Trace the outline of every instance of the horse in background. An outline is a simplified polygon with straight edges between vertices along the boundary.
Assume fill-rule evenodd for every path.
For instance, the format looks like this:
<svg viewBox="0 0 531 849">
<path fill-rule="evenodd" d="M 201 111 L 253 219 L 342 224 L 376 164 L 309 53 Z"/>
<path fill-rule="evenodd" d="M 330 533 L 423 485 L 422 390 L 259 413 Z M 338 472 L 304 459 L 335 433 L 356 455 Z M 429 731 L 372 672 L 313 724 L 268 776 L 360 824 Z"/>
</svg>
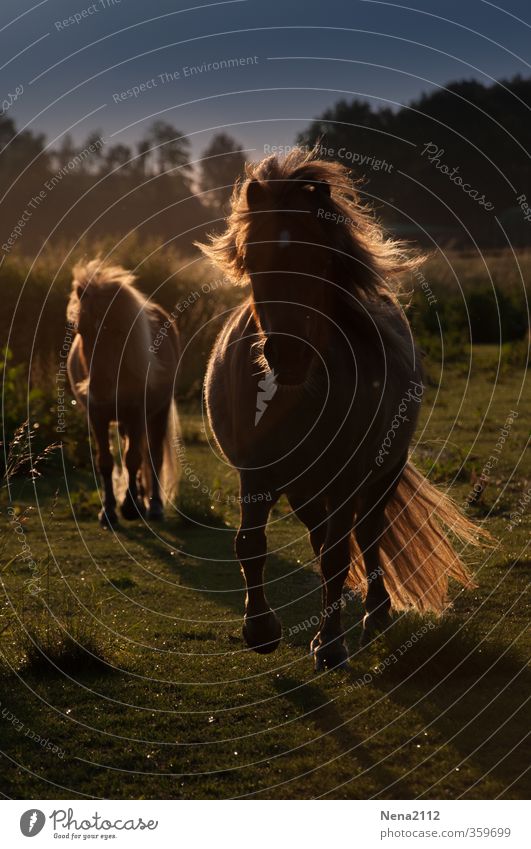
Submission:
<svg viewBox="0 0 531 849">
<path fill-rule="evenodd" d="M 316 669 L 346 665 L 349 654 L 341 625 L 341 598 L 345 580 L 363 592 L 365 612 L 361 638 L 363 646 L 390 625 L 390 611 L 409 608 L 441 614 L 447 606 L 448 577 L 472 586 L 471 576 L 450 542 L 448 530 L 466 544 L 477 544 L 480 532 L 444 494 L 431 485 L 407 458 L 423 391 L 420 360 L 397 296 L 399 275 L 417 266 L 421 259 L 408 254 L 402 244 L 386 239 L 372 212 L 363 206 L 345 168 L 295 148 L 284 160 L 272 156 L 248 167 L 247 177 L 235 186 L 226 231 L 200 247 L 236 284 L 250 283 L 250 296 L 227 321 L 213 348 L 204 386 L 209 420 L 220 450 L 240 474 L 241 523 L 234 543 L 247 586 L 243 633 L 246 644 L 261 654 L 273 651 L 281 639 L 281 624 L 266 598 L 263 573 L 267 549 L 265 530 L 271 508 L 285 493 L 295 514 L 306 525 L 322 577 L 322 610 L 319 630 L 311 644 Z"/>
<path fill-rule="evenodd" d="M 127 486 L 120 510 L 124 519 L 133 520 L 146 515 L 151 520 L 163 519 L 163 503 L 172 499 L 178 483 L 176 438 L 178 421 L 175 400 L 175 380 L 180 354 L 178 331 L 166 312 L 159 306 L 149 302 L 134 286 L 135 276 L 120 266 L 107 264 L 97 259 L 74 266 L 71 293 L 66 315 L 77 331 L 67 361 L 69 381 L 76 399 L 87 412 L 97 447 L 97 465 L 104 489 L 103 505 L 98 517 L 103 527 L 113 527 L 118 521 L 113 483 L 114 462 L 109 439 L 110 424 L 117 423 L 119 434 L 125 441 L 124 465 L 127 471 Z"/>
</svg>

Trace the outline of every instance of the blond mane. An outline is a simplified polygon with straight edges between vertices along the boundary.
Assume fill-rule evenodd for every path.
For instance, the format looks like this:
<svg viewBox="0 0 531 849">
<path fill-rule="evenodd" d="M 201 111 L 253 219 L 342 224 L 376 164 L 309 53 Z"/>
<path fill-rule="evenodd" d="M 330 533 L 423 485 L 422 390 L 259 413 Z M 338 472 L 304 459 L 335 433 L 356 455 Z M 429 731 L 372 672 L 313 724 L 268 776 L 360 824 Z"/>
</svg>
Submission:
<svg viewBox="0 0 531 849">
<path fill-rule="evenodd" d="M 76 264 L 73 269 L 72 289 L 67 308 L 67 319 L 74 328 L 78 328 L 80 312 L 87 289 L 109 289 L 112 295 L 107 313 L 100 318 L 114 321 L 119 329 L 127 335 L 128 343 L 124 348 L 108 349 L 108 357 L 119 356 L 125 365 L 130 364 L 136 372 L 147 374 L 149 367 L 150 382 L 156 381 L 161 370 L 161 363 L 153 352 L 152 342 L 161 325 L 160 308 L 150 302 L 135 286 L 137 278 L 135 274 L 119 265 L 108 264 L 98 256 L 92 260 Z"/>
<path fill-rule="evenodd" d="M 252 239 L 251 229 L 261 215 L 290 208 L 290 194 L 300 191 L 301 184 L 315 187 L 315 206 L 323 215 L 314 217 L 309 239 L 330 249 L 331 267 L 325 271 L 327 278 L 336 285 L 336 293 L 345 305 L 345 312 L 362 326 L 376 326 L 389 356 L 395 355 L 406 368 L 416 359 L 415 347 L 404 311 L 409 297 L 401 298 L 403 277 L 424 262 L 425 257 L 415 253 L 403 242 L 387 237 L 373 210 L 363 202 L 347 168 L 336 162 L 317 159 L 317 150 L 309 151 L 296 147 L 284 159 L 273 155 L 247 166 L 245 177 L 235 185 L 225 233 L 211 236 L 209 244 L 197 245 L 235 284 L 246 284 L 249 280 L 246 258 L 246 246 Z M 248 190 L 254 183 L 258 184 L 259 192 Z"/>
<path fill-rule="evenodd" d="M 402 242 L 386 237 L 372 209 L 361 201 L 356 185 L 350 178 L 348 169 L 339 163 L 317 159 L 317 152 L 295 148 L 284 159 L 273 155 L 246 167 L 246 175 L 234 187 L 226 230 L 220 235 L 212 235 L 208 244 L 197 244 L 203 253 L 237 284 L 249 282 L 245 259 L 245 247 L 249 239 L 250 228 L 255 221 L 257 210 L 249 200 L 249 185 L 258 182 L 270 211 L 285 208 L 290 191 L 303 183 L 319 185 L 324 184 L 330 187 L 329 196 L 319 198 L 320 205 L 334 217 L 334 233 L 335 277 L 349 283 L 356 293 L 370 299 L 395 300 L 400 288 L 400 276 L 418 267 L 425 258 L 415 254 Z M 352 276 L 352 257 L 356 260 L 356 275 Z"/>
<path fill-rule="evenodd" d="M 136 309 L 151 309 L 147 300 L 135 287 L 137 276 L 122 266 L 109 264 L 98 256 L 94 259 L 86 262 L 78 262 L 73 268 L 73 276 L 72 289 L 67 308 L 67 318 L 72 324 L 77 325 L 80 307 L 79 291 L 83 291 L 88 287 L 102 287 L 111 285 L 115 287 L 124 286 L 128 287 L 130 293 L 132 304 L 136 305 Z"/>
</svg>

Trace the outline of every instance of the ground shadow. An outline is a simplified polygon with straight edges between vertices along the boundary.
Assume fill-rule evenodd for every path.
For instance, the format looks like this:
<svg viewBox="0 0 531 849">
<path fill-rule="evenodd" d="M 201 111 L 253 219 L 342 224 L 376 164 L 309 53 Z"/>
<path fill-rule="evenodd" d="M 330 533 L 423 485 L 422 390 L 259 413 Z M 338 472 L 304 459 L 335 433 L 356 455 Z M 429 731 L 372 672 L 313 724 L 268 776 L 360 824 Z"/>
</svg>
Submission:
<svg viewBox="0 0 531 849">
<path fill-rule="evenodd" d="M 453 779 L 464 798 L 490 798 L 498 793 L 507 798 L 523 798 L 525 779 L 521 778 L 528 765 L 522 742 L 525 733 L 523 709 L 531 683 L 531 675 L 513 648 L 508 649 L 502 640 L 482 640 L 482 635 L 472 627 L 463 627 L 457 618 L 450 616 L 431 630 L 372 679 L 371 686 L 396 706 L 406 710 L 414 710 L 424 727 L 433 731 L 440 742 L 431 754 L 407 775 L 388 786 L 382 796 L 389 798 L 411 798 L 423 772 L 429 771 L 431 779 L 423 782 L 426 788 L 432 783 L 433 773 L 440 773 L 432 789 L 426 791 L 426 798 L 440 798 L 443 793 L 451 796 Z M 380 666 L 387 656 L 397 656 L 399 640 L 402 646 L 407 635 L 403 632 L 392 635 L 381 648 Z M 458 773 L 468 768 L 476 776 L 465 791 Z M 447 762 L 448 745 L 453 749 L 455 762 Z M 414 623 L 406 628 L 412 634 L 419 630 Z"/>
</svg>

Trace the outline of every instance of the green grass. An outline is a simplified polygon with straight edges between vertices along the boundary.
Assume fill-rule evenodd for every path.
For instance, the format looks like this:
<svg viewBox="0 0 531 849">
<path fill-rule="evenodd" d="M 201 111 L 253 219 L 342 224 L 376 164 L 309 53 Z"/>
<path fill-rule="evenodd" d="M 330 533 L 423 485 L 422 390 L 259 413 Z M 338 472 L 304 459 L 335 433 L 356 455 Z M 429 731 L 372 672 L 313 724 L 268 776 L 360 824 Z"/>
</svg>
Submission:
<svg viewBox="0 0 531 849">
<path fill-rule="evenodd" d="M 444 371 L 439 389 L 435 365 L 414 452 L 417 462 L 464 504 L 471 487 L 471 474 L 479 475 L 511 410 L 519 410 L 494 471 L 472 516 L 485 522 L 500 544 L 475 558 L 478 588 L 457 594 L 453 611 L 439 624 L 410 615 L 399 618 L 387 638 L 356 654 L 362 608 L 358 600 L 348 600 L 343 615 L 353 656 L 349 673 L 314 674 L 307 647 L 316 628 L 300 626 L 319 611 L 319 583 L 304 532 L 282 501 L 274 510 L 269 535 L 268 594 L 283 619 L 285 638 L 276 654 L 264 658 L 244 649 L 240 635 L 244 591 L 232 548 L 237 513 L 236 476 L 211 453 L 197 411 L 189 407 L 182 415 L 190 471 L 183 477 L 181 505 L 188 519 L 175 516 L 150 531 L 139 523 L 123 524 L 115 536 L 99 529 L 96 520 L 97 502 L 89 476 L 69 472 L 68 483 L 73 493 L 74 516 L 63 479 L 44 476 L 37 484 L 18 482 L 13 497 L 34 565 L 25 560 L 4 500 L 0 575 L 2 579 L 0 748 L 3 752 L 0 791 L 15 798 L 225 798 L 253 794 L 259 798 L 415 798 L 523 798 L 525 793 L 524 700 L 528 688 L 525 591 L 529 570 L 529 505 L 512 531 L 507 530 L 509 516 L 531 485 L 524 457 L 530 414 L 529 392 L 521 396 L 524 371 L 506 367 L 496 379 L 496 351 L 476 348 L 470 381 L 467 364 L 457 363 Z M 32 596 L 24 582 L 33 577 L 43 592 Z M 404 651 L 413 634 L 421 635 Z"/>
</svg>

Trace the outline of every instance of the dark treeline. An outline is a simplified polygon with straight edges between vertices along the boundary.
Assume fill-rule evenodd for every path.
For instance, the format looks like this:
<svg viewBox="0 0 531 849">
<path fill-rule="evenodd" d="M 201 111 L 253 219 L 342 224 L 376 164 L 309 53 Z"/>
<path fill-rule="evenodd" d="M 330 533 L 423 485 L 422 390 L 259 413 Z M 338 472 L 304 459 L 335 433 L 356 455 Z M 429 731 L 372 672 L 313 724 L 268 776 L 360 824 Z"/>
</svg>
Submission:
<svg viewBox="0 0 531 849">
<path fill-rule="evenodd" d="M 187 251 L 195 240 L 203 237 L 211 222 L 219 217 L 230 194 L 230 187 L 244 166 L 245 158 L 236 142 L 224 132 L 214 136 L 202 154 L 199 167 L 192 167 L 190 143 L 184 134 L 168 122 L 156 121 L 134 146 L 107 143 L 97 130 L 76 146 L 70 135 L 66 135 L 59 146 L 50 150 L 46 148 L 45 137 L 25 131 L 18 133 L 10 117 L 3 115 L 0 119 L 0 220 L 2 253 L 22 252 L 29 256 L 44 243 L 70 242 L 85 233 L 89 240 L 111 235 L 119 239 L 134 231 L 139 238 L 157 237 L 172 241 L 181 250 Z"/>
<path fill-rule="evenodd" d="M 460 81 L 434 91 L 395 111 L 385 108 L 375 110 L 365 101 L 340 101 L 318 118 L 297 140 L 304 144 L 320 143 L 322 152 L 352 167 L 353 173 L 365 178 L 364 189 L 386 222 L 405 236 L 410 235 L 426 244 L 435 239 L 438 243 L 469 247 L 474 239 L 482 247 L 501 247 L 507 244 L 502 228 L 495 222 L 497 216 L 513 244 L 523 246 L 531 245 L 531 79 L 514 78 L 487 86 L 477 81 Z"/>
<path fill-rule="evenodd" d="M 322 154 L 342 161 L 364 180 L 363 190 L 389 226 L 408 238 L 468 248 L 474 239 L 482 247 L 503 247 L 506 243 L 502 226 L 515 246 L 531 245 L 531 174 L 529 154 L 531 147 L 531 79 L 516 78 L 489 85 L 476 81 L 461 81 L 436 90 L 399 109 L 375 109 L 365 101 L 339 101 L 301 133 L 298 142 L 311 145 L 320 144 Z M 45 137 L 26 130 L 19 133 L 9 115 L 0 115 L 0 209 L 1 245 L 30 254 L 46 240 L 72 241 L 86 231 L 89 239 L 109 235 L 120 238 L 135 229 L 141 237 L 154 236 L 173 241 L 186 251 L 226 210 L 229 187 L 244 166 L 245 158 L 237 141 L 220 132 L 201 153 L 198 164 L 192 166 L 190 145 L 186 135 L 167 122 L 157 121 L 133 147 L 103 139 L 97 130 L 77 146 L 68 134 L 55 149 L 47 149 Z"/>
</svg>

